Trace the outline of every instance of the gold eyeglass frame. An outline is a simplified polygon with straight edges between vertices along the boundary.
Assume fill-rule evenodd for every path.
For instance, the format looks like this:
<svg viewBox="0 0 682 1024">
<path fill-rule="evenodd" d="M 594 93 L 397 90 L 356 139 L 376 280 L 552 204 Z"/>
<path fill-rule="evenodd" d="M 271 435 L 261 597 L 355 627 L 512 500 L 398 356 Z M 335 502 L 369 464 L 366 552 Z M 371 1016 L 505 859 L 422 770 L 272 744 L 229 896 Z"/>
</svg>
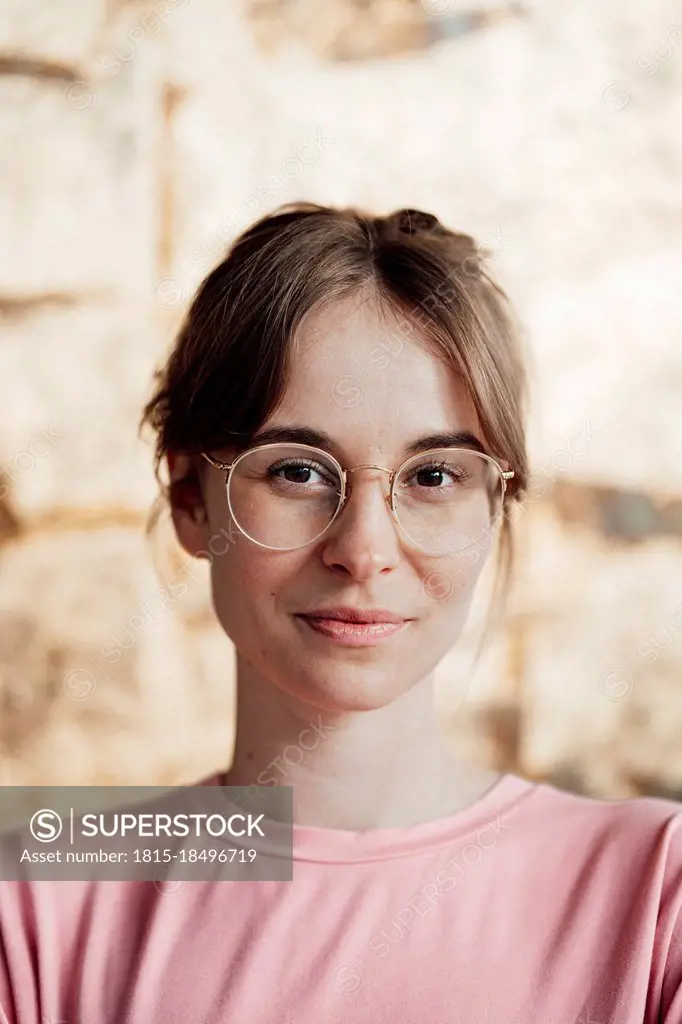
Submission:
<svg viewBox="0 0 682 1024">
<path fill-rule="evenodd" d="M 394 521 L 410 543 L 426 551 L 425 547 L 412 539 L 400 521 L 395 505 L 395 481 L 403 470 L 412 462 L 416 462 L 431 454 L 445 451 L 473 453 L 485 459 L 495 466 L 500 475 L 502 483 L 501 501 L 503 505 L 507 485 L 506 481 L 516 476 L 514 470 L 504 470 L 495 458 L 474 448 L 453 447 L 435 448 L 412 455 L 394 470 L 372 464 L 363 464 L 345 469 L 333 455 L 321 448 L 295 442 L 275 442 L 248 448 L 229 464 L 215 459 L 206 452 L 200 454 L 214 467 L 225 472 L 225 490 L 230 514 L 240 532 L 255 544 L 268 550 L 279 551 L 297 550 L 315 542 L 324 535 L 345 508 L 351 492 L 347 482 L 348 474 L 361 469 L 375 469 L 389 474 L 389 492 L 383 496 Z M 282 548 L 264 544 L 247 533 L 237 520 L 233 510 L 230 498 L 229 484 L 233 469 L 240 461 L 253 452 L 271 449 L 293 448 L 320 454 L 337 468 L 342 485 L 339 504 L 331 520 L 318 535 L 310 540 L 291 548 Z"/>
</svg>

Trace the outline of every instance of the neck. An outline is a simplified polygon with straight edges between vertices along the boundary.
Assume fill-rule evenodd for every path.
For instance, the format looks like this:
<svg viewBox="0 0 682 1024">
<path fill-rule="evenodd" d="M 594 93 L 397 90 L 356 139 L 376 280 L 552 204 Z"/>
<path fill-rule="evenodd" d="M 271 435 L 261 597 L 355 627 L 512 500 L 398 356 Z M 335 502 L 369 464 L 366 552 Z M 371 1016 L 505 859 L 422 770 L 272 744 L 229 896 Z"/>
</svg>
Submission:
<svg viewBox="0 0 682 1024">
<path fill-rule="evenodd" d="M 287 693 L 264 678 L 237 654 L 237 723 L 233 762 L 224 779 L 225 785 L 281 785 L 294 787 L 294 819 L 296 824 L 356 830 L 405 826 L 452 814 L 476 801 L 499 777 L 497 773 L 459 761 L 448 744 L 434 706 L 432 674 L 390 704 L 379 709 L 352 712 L 324 710 Z"/>
</svg>

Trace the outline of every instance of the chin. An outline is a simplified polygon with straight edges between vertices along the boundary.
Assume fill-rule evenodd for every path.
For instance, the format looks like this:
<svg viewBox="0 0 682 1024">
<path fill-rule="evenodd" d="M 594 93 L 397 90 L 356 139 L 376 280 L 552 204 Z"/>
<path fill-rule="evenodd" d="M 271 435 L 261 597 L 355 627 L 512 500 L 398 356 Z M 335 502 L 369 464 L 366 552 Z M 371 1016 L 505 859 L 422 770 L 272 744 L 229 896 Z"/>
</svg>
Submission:
<svg viewBox="0 0 682 1024">
<path fill-rule="evenodd" d="M 320 666 L 311 665 L 303 676 L 299 672 L 294 688 L 286 687 L 297 698 L 329 711 L 367 711 L 376 710 L 392 703 L 411 689 L 417 681 L 411 674 L 406 674 L 404 665 L 399 667 L 393 663 Z"/>
</svg>

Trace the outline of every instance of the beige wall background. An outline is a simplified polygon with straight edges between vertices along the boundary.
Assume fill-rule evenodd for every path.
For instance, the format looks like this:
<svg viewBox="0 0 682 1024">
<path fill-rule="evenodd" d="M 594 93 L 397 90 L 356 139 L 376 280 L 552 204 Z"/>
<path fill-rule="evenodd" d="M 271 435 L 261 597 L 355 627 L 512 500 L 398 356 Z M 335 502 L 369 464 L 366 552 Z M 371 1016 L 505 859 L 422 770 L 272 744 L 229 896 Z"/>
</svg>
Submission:
<svg viewBox="0 0 682 1024">
<path fill-rule="evenodd" d="M 682 6 L 635 0 L 499 3 L 471 0 L 293 0 L 277 2 L 73 0 L 4 0 L 0 10 L 0 776 L 2 784 L 182 783 L 230 762 L 233 712 L 232 647 L 215 624 L 207 596 L 206 567 L 159 543 L 155 562 L 143 529 L 155 493 L 149 442 L 137 438 L 137 423 L 154 368 L 169 346 L 194 287 L 244 226 L 281 202 L 297 199 L 360 204 L 381 213 L 399 206 L 420 206 L 480 240 L 482 256 L 514 299 L 524 327 L 534 388 L 530 442 L 535 477 L 526 510 L 518 516 L 519 570 L 509 614 L 495 642 L 474 670 L 471 660 L 477 624 L 438 669 L 438 691 L 455 742 L 480 760 L 598 795 L 682 794 L 682 329 L 679 310 L 682 269 Z M 372 380 L 350 366 L 370 402 Z"/>
</svg>

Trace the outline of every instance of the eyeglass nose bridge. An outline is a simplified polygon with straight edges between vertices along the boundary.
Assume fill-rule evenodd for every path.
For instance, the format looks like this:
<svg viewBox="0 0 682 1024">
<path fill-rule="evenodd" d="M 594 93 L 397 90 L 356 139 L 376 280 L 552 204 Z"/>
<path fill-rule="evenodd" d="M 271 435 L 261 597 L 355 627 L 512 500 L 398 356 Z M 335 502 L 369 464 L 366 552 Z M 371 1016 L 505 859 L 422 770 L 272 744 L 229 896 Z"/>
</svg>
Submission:
<svg viewBox="0 0 682 1024">
<path fill-rule="evenodd" d="M 342 499 L 336 514 L 335 519 L 339 517 L 346 505 L 350 496 L 350 489 L 347 482 L 348 475 L 362 469 L 374 469 L 389 474 L 389 489 L 388 494 L 384 494 L 384 499 L 395 521 L 399 526 L 394 501 L 394 495 L 393 484 L 398 471 L 381 466 L 369 464 L 362 464 L 357 466 L 352 467 L 342 470 L 342 482 L 343 490 Z"/>
</svg>

